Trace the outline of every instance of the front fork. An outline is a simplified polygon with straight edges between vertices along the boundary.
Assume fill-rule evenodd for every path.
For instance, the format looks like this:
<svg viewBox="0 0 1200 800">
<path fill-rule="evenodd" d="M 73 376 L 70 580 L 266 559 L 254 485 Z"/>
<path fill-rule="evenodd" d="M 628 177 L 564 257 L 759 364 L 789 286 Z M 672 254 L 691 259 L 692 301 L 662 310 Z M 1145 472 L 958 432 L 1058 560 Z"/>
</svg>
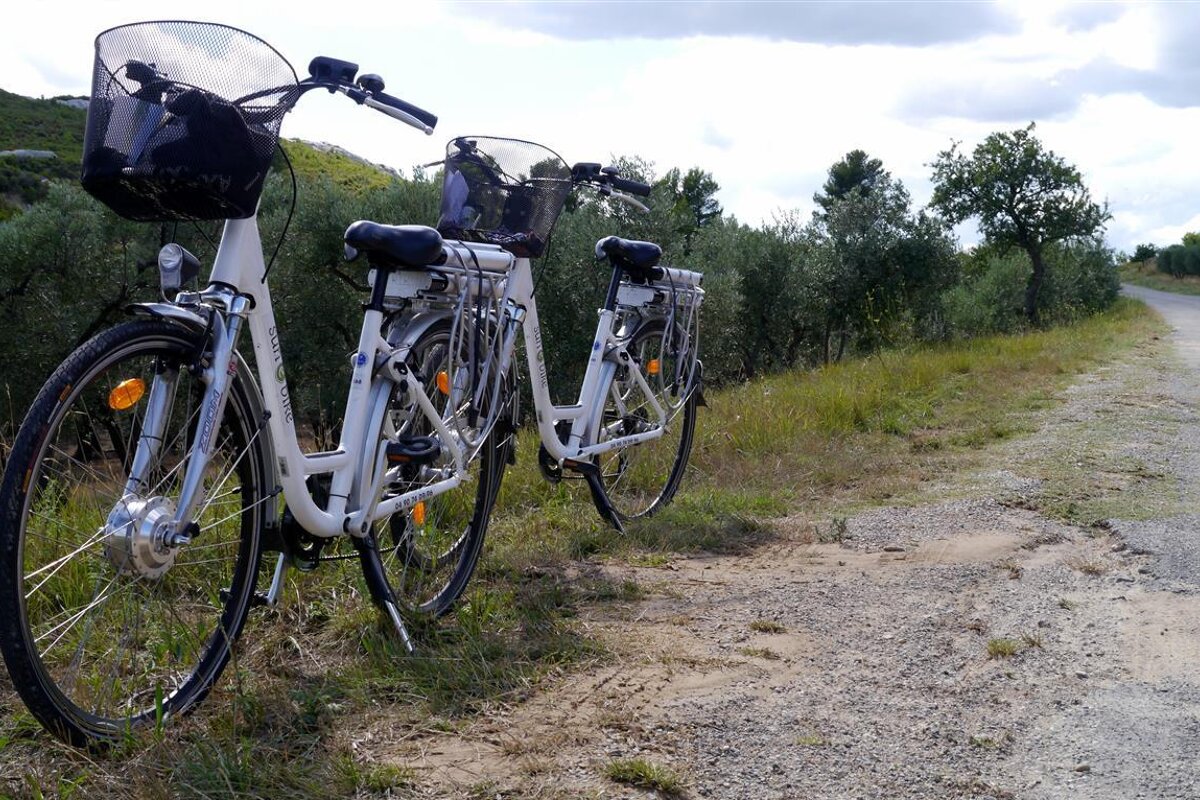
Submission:
<svg viewBox="0 0 1200 800">
<path fill-rule="evenodd" d="M 211 359 L 200 375 L 206 386 L 200 406 L 201 412 L 194 439 L 188 451 L 181 491 L 177 499 L 171 532 L 166 543 L 172 546 L 186 544 L 199 531 L 193 519 L 205 498 L 204 477 L 228 399 L 230 383 L 237 371 L 235 347 L 250 301 L 242 295 L 224 295 L 218 298 L 226 313 L 210 304 Z M 156 372 L 142 429 L 125 488 L 125 495 L 139 495 L 150 490 L 147 473 L 162 448 L 166 424 L 173 403 L 178 381 L 178 370 L 168 365 L 160 365 Z"/>
<path fill-rule="evenodd" d="M 147 471 L 156 461 L 164 442 L 165 426 L 173 404 L 179 376 L 178 365 L 165 364 L 161 360 L 156 366 L 152 387 L 130 471 L 124 490 L 124 496 L 142 496 L 158 487 L 149 485 Z"/>
</svg>

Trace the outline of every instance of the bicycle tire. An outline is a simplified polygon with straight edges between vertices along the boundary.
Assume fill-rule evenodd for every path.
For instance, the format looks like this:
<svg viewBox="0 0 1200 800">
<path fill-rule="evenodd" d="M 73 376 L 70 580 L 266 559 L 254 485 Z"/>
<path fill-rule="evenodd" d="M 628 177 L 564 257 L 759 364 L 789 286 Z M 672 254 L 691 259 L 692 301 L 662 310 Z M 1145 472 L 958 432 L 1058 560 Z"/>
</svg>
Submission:
<svg viewBox="0 0 1200 800">
<path fill-rule="evenodd" d="M 458 487 L 389 517 L 376 534 L 377 551 L 385 579 L 399 606 L 413 616 L 436 619 L 450 612 L 465 590 L 479 560 L 507 451 L 502 450 L 501 435 L 494 427 L 468 466 L 469 479 Z M 451 325 L 448 321 L 434 324 L 416 339 L 407 362 L 430 398 L 444 397 L 438 388 L 438 373 L 446 371 L 450 346 Z M 433 434 L 427 420 L 414 415 L 399 433 L 420 436 Z M 422 486 L 424 469 L 414 469 L 410 478 L 392 487 L 397 494 Z M 443 459 L 450 455 L 443 445 Z"/>
<path fill-rule="evenodd" d="M 679 405 L 670 411 L 665 432 L 661 437 L 608 452 L 597 457 L 601 483 L 613 509 L 622 521 L 652 516 L 672 501 L 684 476 L 693 443 L 698 399 L 694 385 L 680 390 L 686 393 Z M 597 431 L 599 441 L 615 436 L 634 433 L 650 428 L 652 411 L 644 397 L 642 403 L 629 407 L 629 399 L 641 391 L 632 380 L 629 366 L 617 365 L 604 390 L 605 398 Z M 670 358 L 662 349 L 664 325 L 662 321 L 652 321 L 641 326 L 632 334 L 627 349 L 639 366 L 645 368 L 656 360 L 659 370 L 666 370 Z"/>
<path fill-rule="evenodd" d="M 0 488 L 0 648 L 14 686 L 33 715 L 55 736 L 75 746 L 101 748 L 137 727 L 161 722 L 190 710 L 207 695 L 225 667 L 246 620 L 258 570 L 264 513 L 267 452 L 251 391 L 238 376 L 231 378 L 228 402 L 217 429 L 205 481 L 210 494 L 194 516 L 200 527 L 192 542 L 173 549 L 160 575 L 149 574 L 160 562 L 134 557 L 134 523 L 114 534 L 113 514 L 136 507 L 130 497 L 146 499 L 143 509 L 168 499 L 179 487 L 197 420 L 204 386 L 195 368 L 205 349 L 205 335 L 162 320 L 136 320 L 104 331 L 77 349 L 53 373 L 35 399 L 17 435 Z M 144 474 L 150 489 L 127 495 L 125 484 L 148 399 L 121 410 L 114 406 L 112 382 L 149 378 L 160 372 L 177 375 L 158 454 Z M 133 517 L 144 528 L 151 516 Z"/>
</svg>

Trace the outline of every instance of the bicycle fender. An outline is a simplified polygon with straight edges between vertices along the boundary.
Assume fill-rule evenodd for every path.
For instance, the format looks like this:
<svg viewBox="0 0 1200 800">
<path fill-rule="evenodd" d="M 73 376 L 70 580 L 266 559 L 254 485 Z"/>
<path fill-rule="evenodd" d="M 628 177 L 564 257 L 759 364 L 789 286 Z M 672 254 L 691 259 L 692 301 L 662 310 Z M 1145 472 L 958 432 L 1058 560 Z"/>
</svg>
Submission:
<svg viewBox="0 0 1200 800">
<path fill-rule="evenodd" d="M 137 303 L 127 306 L 125 310 L 130 314 L 136 316 L 148 316 L 181 322 L 188 328 L 201 332 L 207 330 L 207 322 L 199 313 L 173 304 L 162 302 L 151 302 L 149 303 Z"/>
<path fill-rule="evenodd" d="M 453 312 L 449 310 L 436 310 L 422 313 L 414 317 L 405 324 L 397 341 L 393 341 L 389 338 L 389 343 L 392 347 L 394 352 L 402 350 L 406 353 L 427 330 L 440 321 L 453 319 Z"/>
</svg>

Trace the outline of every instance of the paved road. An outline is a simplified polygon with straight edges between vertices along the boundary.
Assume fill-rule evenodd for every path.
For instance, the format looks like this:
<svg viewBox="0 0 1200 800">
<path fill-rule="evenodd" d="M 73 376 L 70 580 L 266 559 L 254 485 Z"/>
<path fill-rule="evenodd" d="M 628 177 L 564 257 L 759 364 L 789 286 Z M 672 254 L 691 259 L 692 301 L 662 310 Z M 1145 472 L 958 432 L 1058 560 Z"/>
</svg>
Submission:
<svg viewBox="0 0 1200 800">
<path fill-rule="evenodd" d="M 1142 300 L 1160 313 L 1175 330 L 1174 339 L 1181 356 L 1188 365 L 1200 371 L 1200 296 L 1169 293 L 1123 283 L 1122 292 L 1128 296 Z"/>
</svg>

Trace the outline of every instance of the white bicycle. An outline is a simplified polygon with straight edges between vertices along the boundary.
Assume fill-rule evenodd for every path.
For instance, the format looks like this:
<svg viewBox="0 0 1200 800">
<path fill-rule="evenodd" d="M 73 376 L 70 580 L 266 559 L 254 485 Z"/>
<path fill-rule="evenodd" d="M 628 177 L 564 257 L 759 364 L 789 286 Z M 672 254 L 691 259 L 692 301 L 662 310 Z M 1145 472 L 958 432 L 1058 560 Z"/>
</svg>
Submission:
<svg viewBox="0 0 1200 800">
<path fill-rule="evenodd" d="M 157 22 L 116 27 L 99 35 L 84 158 L 84 187 L 119 213 L 134 219 L 226 219 L 225 230 L 205 289 L 181 291 L 200 263 L 175 243 L 158 255 L 165 301 L 134 305 L 136 319 L 101 333 L 69 356 L 44 385 L 20 427 L 0 489 L 0 648 L 18 693 L 43 726 L 80 747 L 112 741 L 130 728 L 178 715 L 200 702 L 222 672 L 252 605 L 277 602 L 287 568 L 314 569 L 335 539 L 352 543 L 370 593 L 411 651 L 404 615 L 444 615 L 463 592 L 477 562 L 505 465 L 513 458 L 518 414 L 516 338 L 524 334 L 541 447 L 538 461 L 549 479 L 577 476 L 587 482 L 599 512 L 613 524 L 656 512 L 676 494 L 690 452 L 702 377 L 698 355 L 701 275 L 659 266 L 658 246 L 608 237 L 596 245 L 613 270 L 577 403 L 557 407 L 550 400 L 530 259 L 540 256 L 570 190 L 580 184 L 639 205 L 626 192 L 648 194 L 649 188 L 593 163 L 570 167 L 543 146 L 503 139 L 457 138 L 449 146 L 439 229 L 356 222 L 346 232 L 347 256 L 367 260 L 370 283 L 337 449 L 305 453 L 298 442 L 255 212 L 283 116 L 304 92 L 323 87 L 431 133 L 437 117 L 383 92 L 383 81 L 335 58 L 316 58 L 303 82 L 271 46 L 239 30 L 209 23 Z M 255 592 L 262 552 L 278 552 L 269 591 Z M 257 378 L 237 348 L 244 328 L 249 329 Z"/>
</svg>

